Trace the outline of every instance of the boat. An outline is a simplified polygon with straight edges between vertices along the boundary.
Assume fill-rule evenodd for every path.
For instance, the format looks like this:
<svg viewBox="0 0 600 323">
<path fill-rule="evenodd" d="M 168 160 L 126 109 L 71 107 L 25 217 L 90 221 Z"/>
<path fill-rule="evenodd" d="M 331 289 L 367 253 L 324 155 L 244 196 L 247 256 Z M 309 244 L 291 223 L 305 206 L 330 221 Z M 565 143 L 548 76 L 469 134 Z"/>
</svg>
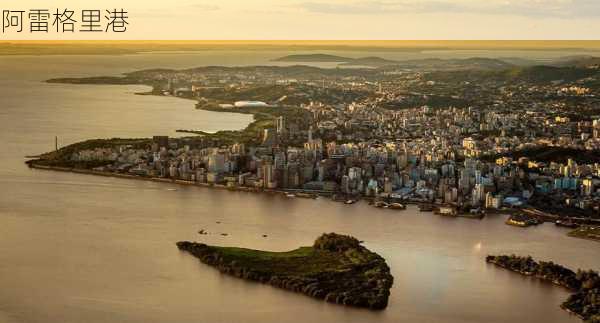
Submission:
<svg viewBox="0 0 600 323">
<path fill-rule="evenodd" d="M 309 198 L 316 199 L 317 197 L 318 196 L 314 194 L 304 193 L 298 193 L 294 196 L 304 198 Z"/>
<path fill-rule="evenodd" d="M 526 227 L 534 225 L 538 225 L 542 223 L 536 218 L 525 214 L 512 214 L 506 222 L 506 224 L 514 226 L 522 227 Z"/>
<path fill-rule="evenodd" d="M 350 205 L 356 203 L 356 201 L 351 199 L 347 200 L 343 203 Z"/>
<path fill-rule="evenodd" d="M 458 212 L 456 208 L 448 206 L 441 206 L 436 210 L 433 212 L 437 215 L 448 216 L 457 216 L 458 214 Z"/>
<path fill-rule="evenodd" d="M 580 226 L 570 220 L 557 220 L 555 223 L 555 225 L 568 228 L 573 228 L 571 229 L 577 228 Z"/>
<path fill-rule="evenodd" d="M 390 206 L 385 202 L 381 201 L 380 201 L 376 201 L 374 204 L 375 207 L 380 208 L 386 208 Z"/>
<path fill-rule="evenodd" d="M 434 209 L 433 205 L 429 204 L 420 204 L 419 207 L 419 211 L 424 212 L 430 212 L 434 211 Z"/>
<path fill-rule="evenodd" d="M 296 196 L 295 194 L 291 193 L 286 193 L 285 196 L 289 198 L 295 198 Z"/>
<path fill-rule="evenodd" d="M 390 209 L 395 209 L 402 210 L 406 209 L 406 206 L 404 204 L 398 203 L 391 203 L 389 206 Z"/>
</svg>

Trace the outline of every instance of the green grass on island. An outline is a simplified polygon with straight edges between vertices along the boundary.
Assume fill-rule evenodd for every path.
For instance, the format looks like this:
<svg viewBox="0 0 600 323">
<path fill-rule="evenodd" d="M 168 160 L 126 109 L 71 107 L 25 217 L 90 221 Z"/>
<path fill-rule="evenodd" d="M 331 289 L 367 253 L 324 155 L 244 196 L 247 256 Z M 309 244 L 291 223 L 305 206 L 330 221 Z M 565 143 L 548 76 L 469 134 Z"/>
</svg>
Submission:
<svg viewBox="0 0 600 323">
<path fill-rule="evenodd" d="M 331 271 L 344 270 L 346 266 L 359 263 L 367 262 L 372 254 L 365 254 L 352 250 L 346 251 L 343 257 L 332 257 L 331 252 L 325 251 L 311 247 L 301 247 L 292 251 L 282 252 L 273 252 L 231 247 L 215 247 L 211 247 L 222 256 L 225 261 L 237 261 L 247 266 L 258 270 L 271 271 L 287 275 L 308 275 L 325 271 Z"/>
<path fill-rule="evenodd" d="M 381 309 L 386 308 L 393 280 L 389 268 L 382 257 L 368 250 L 355 238 L 332 233 L 323 235 L 316 240 L 313 246 L 303 247 L 288 252 L 274 252 L 232 247 L 222 247 L 190 242 L 177 242 L 178 248 L 191 253 L 205 263 L 215 267 L 222 272 L 241 278 L 257 281 L 325 300 L 329 302 L 352 306 L 365 307 L 372 309 Z"/>
</svg>

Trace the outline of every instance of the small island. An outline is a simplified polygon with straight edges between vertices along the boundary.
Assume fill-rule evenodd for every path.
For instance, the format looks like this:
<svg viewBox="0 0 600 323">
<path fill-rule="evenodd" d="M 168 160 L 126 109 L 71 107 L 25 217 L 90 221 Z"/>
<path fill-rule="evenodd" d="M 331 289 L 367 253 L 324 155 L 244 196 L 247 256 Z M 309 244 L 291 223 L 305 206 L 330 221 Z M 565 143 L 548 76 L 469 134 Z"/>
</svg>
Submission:
<svg viewBox="0 0 600 323">
<path fill-rule="evenodd" d="M 530 257 L 521 257 L 513 255 L 504 255 L 498 256 L 488 255 L 485 262 L 528 276 L 532 276 L 566 288 L 574 292 L 561 306 L 564 310 L 576 315 L 587 323 L 596 323 L 600 322 L 600 277 L 597 272 L 591 270 L 587 271 L 581 270 L 574 271 L 570 269 L 552 262 L 537 262 Z"/>
<path fill-rule="evenodd" d="M 212 246 L 200 243 L 184 241 L 176 242 L 179 249 L 188 252 L 197 257 L 204 263 L 217 268 L 221 272 L 241 278 L 267 284 L 338 304 L 380 310 L 387 307 L 393 279 L 388 266 L 382 257 L 361 245 L 359 240 L 349 236 L 332 233 L 321 235 L 312 246 L 303 247 L 287 252 L 272 252 L 240 248 Z"/>
<path fill-rule="evenodd" d="M 393 65 L 398 63 L 398 61 L 390 60 L 373 56 L 369 57 L 351 58 L 326 54 L 300 54 L 296 55 L 290 55 L 274 59 L 275 62 L 284 62 L 305 63 L 309 62 L 316 63 L 322 63 L 326 62 L 335 63 L 339 63 L 343 66 L 359 66 L 380 67 L 388 65 Z"/>
<path fill-rule="evenodd" d="M 354 60 L 351 58 L 341 56 L 326 54 L 295 54 L 293 55 L 288 55 L 271 60 L 277 62 L 348 62 Z"/>
</svg>

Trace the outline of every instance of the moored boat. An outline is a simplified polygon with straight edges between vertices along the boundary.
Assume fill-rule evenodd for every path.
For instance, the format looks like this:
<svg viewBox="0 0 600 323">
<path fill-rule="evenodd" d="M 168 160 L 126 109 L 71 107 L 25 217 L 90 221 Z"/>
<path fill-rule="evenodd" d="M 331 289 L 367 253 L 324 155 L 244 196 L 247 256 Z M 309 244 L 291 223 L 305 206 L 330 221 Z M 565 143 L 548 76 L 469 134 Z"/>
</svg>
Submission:
<svg viewBox="0 0 600 323">
<path fill-rule="evenodd" d="M 555 225 L 568 228 L 572 228 L 572 229 L 580 227 L 579 226 L 579 225 L 570 220 L 557 220 L 555 223 Z"/>
<path fill-rule="evenodd" d="M 429 204 L 420 204 L 419 207 L 419 211 L 424 212 L 430 212 L 434 211 L 434 209 L 433 205 Z"/>
<path fill-rule="evenodd" d="M 391 203 L 389 206 L 390 209 L 395 209 L 402 210 L 406 209 L 406 206 L 404 204 L 398 203 Z"/>
</svg>

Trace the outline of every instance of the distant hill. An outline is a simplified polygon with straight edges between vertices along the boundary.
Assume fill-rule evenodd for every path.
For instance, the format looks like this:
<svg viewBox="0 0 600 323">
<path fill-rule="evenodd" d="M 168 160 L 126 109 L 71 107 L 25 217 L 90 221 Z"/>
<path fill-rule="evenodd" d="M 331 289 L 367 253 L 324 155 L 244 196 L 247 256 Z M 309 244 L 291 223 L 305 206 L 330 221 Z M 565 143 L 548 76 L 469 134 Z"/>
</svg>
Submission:
<svg viewBox="0 0 600 323">
<path fill-rule="evenodd" d="M 476 57 L 464 59 L 443 59 L 433 58 L 398 61 L 374 56 L 357 58 L 351 58 L 333 55 L 323 54 L 307 54 L 303 55 L 290 55 L 275 59 L 272 61 L 283 62 L 335 62 L 340 63 L 340 66 L 362 66 L 386 68 L 399 68 L 423 70 L 452 70 L 475 69 L 488 69 L 497 70 L 511 68 L 515 66 L 514 64 L 498 59 Z"/>
<path fill-rule="evenodd" d="M 299 54 L 297 55 L 290 55 L 271 60 L 273 61 L 282 62 L 349 62 L 353 60 L 352 58 L 326 54 Z"/>
<path fill-rule="evenodd" d="M 412 60 L 400 61 L 392 65 L 386 66 L 386 68 L 400 68 L 417 70 L 432 71 L 470 70 L 502 70 L 515 67 L 515 65 L 505 61 L 498 59 L 475 57 L 471 58 L 463 59 L 444 59 L 432 58 Z"/>
<path fill-rule="evenodd" d="M 587 55 L 582 55 L 580 56 L 574 56 L 564 57 L 554 61 L 551 65 L 559 67 L 574 67 L 583 68 L 595 66 L 600 66 L 600 57 L 596 57 Z"/>
<path fill-rule="evenodd" d="M 461 60 L 452 60 L 455 64 L 469 66 L 478 68 L 489 69 L 502 69 L 509 68 L 514 66 L 514 64 L 505 61 L 500 59 L 473 57 L 475 58 L 469 58 Z"/>
<path fill-rule="evenodd" d="M 390 60 L 378 57 L 370 56 L 372 57 L 366 57 L 353 59 L 350 61 L 342 64 L 340 65 L 351 66 L 382 66 L 398 64 L 398 61 Z"/>
<path fill-rule="evenodd" d="M 584 68 L 572 67 L 565 67 L 545 66 L 536 66 L 521 68 L 514 68 L 505 72 L 504 76 L 510 79 L 517 79 L 534 83 L 545 83 L 555 81 L 563 81 L 570 82 L 596 75 L 596 71 Z"/>
<path fill-rule="evenodd" d="M 278 58 L 271 61 L 284 62 L 328 62 L 339 63 L 343 66 L 361 66 L 378 67 L 388 65 L 397 64 L 397 61 L 390 60 L 375 56 L 358 58 L 353 58 L 324 54 L 308 54 L 304 55 L 290 55 Z"/>
<path fill-rule="evenodd" d="M 517 57 L 503 57 L 499 60 L 518 66 L 528 66 L 539 65 L 539 62 L 538 62 L 534 60 L 525 58 Z"/>
<path fill-rule="evenodd" d="M 487 70 L 481 69 L 449 70 L 435 70 L 427 75 L 427 79 L 432 80 L 452 83 L 455 82 L 461 82 L 467 80 L 471 82 L 481 82 L 493 80 L 500 82 L 513 82 L 518 81 L 533 84 L 547 84 L 556 81 L 571 82 L 595 76 L 600 74 L 600 70 L 596 69 L 572 67 L 561 67 L 541 65 L 536 66 L 516 67 L 504 69 Z"/>
</svg>

